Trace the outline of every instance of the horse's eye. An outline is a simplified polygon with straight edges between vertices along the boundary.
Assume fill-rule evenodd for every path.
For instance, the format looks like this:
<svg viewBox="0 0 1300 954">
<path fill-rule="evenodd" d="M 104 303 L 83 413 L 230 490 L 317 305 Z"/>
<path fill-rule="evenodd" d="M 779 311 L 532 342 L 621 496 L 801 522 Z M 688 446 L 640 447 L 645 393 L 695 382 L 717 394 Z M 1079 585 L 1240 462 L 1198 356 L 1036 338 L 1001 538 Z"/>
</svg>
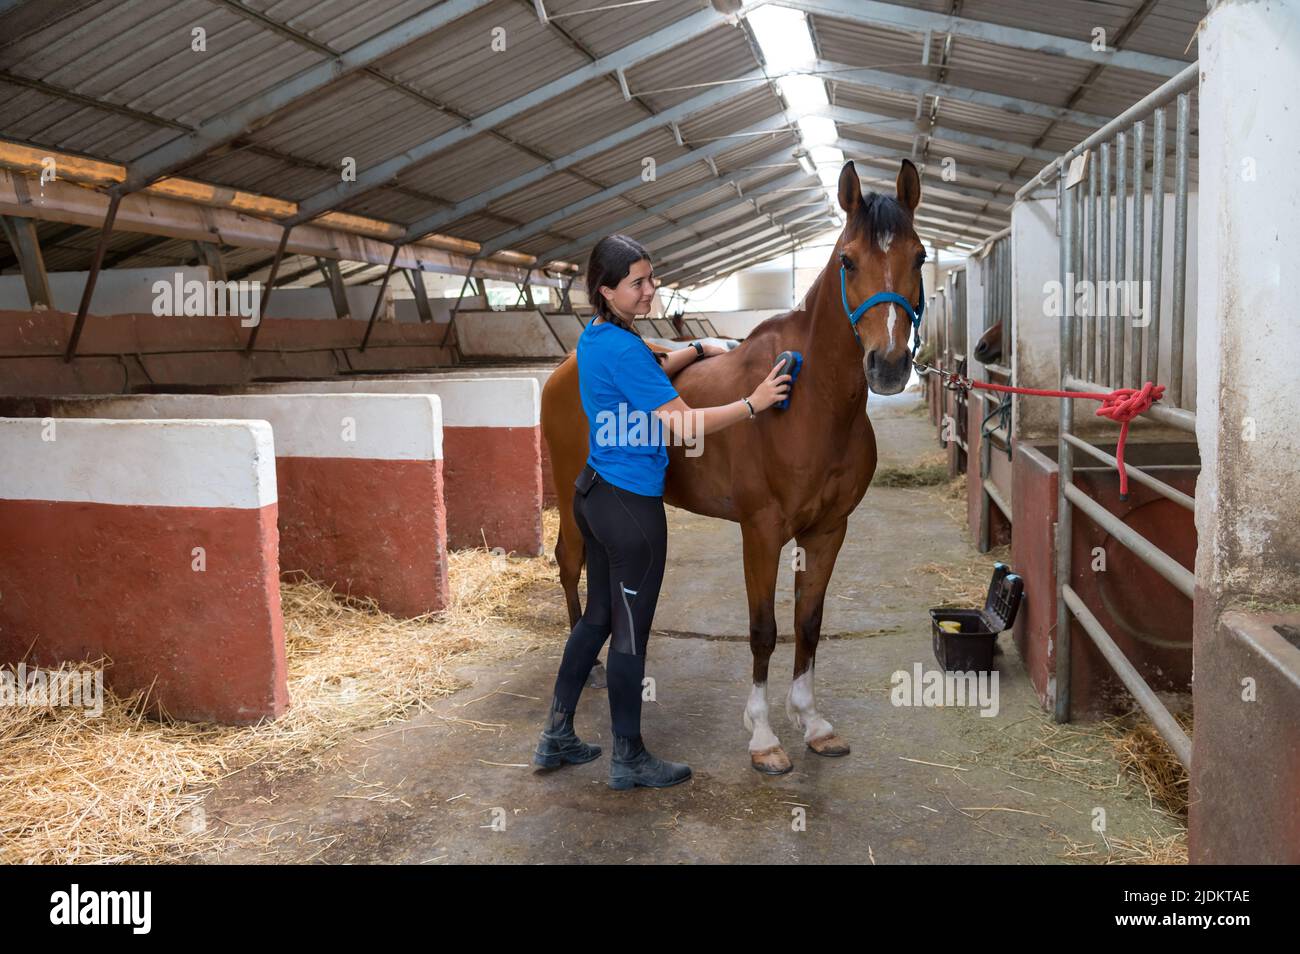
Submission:
<svg viewBox="0 0 1300 954">
<path fill-rule="evenodd" d="M 855 266 L 853 262 L 846 253 L 841 253 L 840 258 L 841 263 L 847 271 L 853 271 Z"/>
</svg>

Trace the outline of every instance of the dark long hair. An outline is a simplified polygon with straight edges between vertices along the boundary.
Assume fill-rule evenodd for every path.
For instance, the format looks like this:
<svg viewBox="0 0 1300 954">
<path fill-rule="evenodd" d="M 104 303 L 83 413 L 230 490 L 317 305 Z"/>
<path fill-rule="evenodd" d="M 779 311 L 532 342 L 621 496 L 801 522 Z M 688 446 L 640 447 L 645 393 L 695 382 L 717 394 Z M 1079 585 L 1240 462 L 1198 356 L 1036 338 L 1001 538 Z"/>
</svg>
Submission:
<svg viewBox="0 0 1300 954">
<path fill-rule="evenodd" d="M 586 273 L 586 287 L 588 299 L 594 309 L 593 320 L 597 316 L 630 332 L 640 338 L 644 339 L 634 323 L 616 314 L 600 292 L 601 286 L 615 288 L 629 273 L 632 265 L 642 260 L 651 261 L 651 256 L 645 247 L 627 235 L 613 234 L 600 239 L 593 248 L 589 258 Z M 666 356 L 650 349 L 660 363 Z"/>
</svg>

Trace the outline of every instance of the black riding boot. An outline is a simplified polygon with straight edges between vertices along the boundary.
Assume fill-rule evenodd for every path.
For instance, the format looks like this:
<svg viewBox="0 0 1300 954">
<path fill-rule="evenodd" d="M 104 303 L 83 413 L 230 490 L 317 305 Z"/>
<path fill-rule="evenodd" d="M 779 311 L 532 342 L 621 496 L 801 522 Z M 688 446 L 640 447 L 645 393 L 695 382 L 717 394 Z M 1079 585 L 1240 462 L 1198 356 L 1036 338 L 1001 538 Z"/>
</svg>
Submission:
<svg viewBox="0 0 1300 954">
<path fill-rule="evenodd" d="M 599 746 L 582 742 L 575 733 L 573 726 L 574 713 L 560 710 L 554 698 L 547 723 L 541 734 L 533 759 L 534 770 L 555 769 L 565 763 L 582 764 L 597 758 L 602 752 Z"/>
<path fill-rule="evenodd" d="M 626 737 L 615 734 L 614 746 L 610 769 L 609 787 L 625 791 L 639 785 L 649 787 L 665 787 L 677 784 L 690 778 L 692 773 L 689 765 L 663 760 L 652 755 L 645 749 L 641 736 Z"/>
</svg>

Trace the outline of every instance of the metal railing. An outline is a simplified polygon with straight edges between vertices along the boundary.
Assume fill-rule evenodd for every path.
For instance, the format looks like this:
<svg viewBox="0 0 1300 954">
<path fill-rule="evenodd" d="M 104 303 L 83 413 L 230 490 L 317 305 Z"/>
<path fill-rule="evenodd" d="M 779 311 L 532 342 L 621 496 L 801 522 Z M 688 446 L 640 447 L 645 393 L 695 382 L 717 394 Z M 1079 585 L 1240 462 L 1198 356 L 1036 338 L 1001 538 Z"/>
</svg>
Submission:
<svg viewBox="0 0 1300 954">
<path fill-rule="evenodd" d="M 1002 353 L 997 363 L 983 363 L 983 381 L 1009 384 L 1011 380 L 1012 316 L 1012 245 L 1008 228 L 988 238 L 978 250 L 983 300 L 982 332 L 986 332 L 1001 322 L 1003 326 L 1001 337 Z M 991 549 L 991 507 L 996 506 L 1009 525 L 1013 521 L 1011 504 L 992 481 L 992 455 L 995 448 L 1010 458 L 1012 445 L 1010 421 L 1010 396 L 976 389 L 970 393 L 980 402 L 980 509 L 976 543 L 981 553 Z M 974 344 L 970 352 L 974 360 Z"/>
<path fill-rule="evenodd" d="M 1168 381 L 1164 399 L 1143 416 L 1195 435 L 1195 412 L 1184 405 L 1183 375 L 1186 287 L 1187 211 L 1191 97 L 1199 76 L 1198 64 L 1193 64 L 1047 166 L 1016 194 L 1020 201 L 1055 177 L 1060 238 L 1059 265 L 1063 309 L 1059 337 L 1061 390 L 1098 392 L 1157 380 L 1162 342 L 1169 343 Z M 1070 721 L 1071 619 L 1076 619 L 1185 767 L 1190 765 L 1191 740 L 1071 585 L 1072 513 L 1077 508 L 1189 598 L 1193 595 L 1194 575 L 1153 541 L 1136 532 L 1074 484 L 1075 450 L 1113 467 L 1116 459 L 1074 433 L 1074 401 L 1060 401 L 1058 458 L 1059 480 L 1056 549 L 1057 610 L 1056 633 L 1056 721 Z M 1175 103 L 1173 202 L 1172 295 L 1167 324 L 1162 314 L 1161 281 L 1164 276 L 1164 215 L 1168 132 L 1165 109 Z M 1132 465 L 1124 465 L 1129 478 L 1193 512 L 1193 498 Z M 1124 283 L 1129 275 L 1136 281 L 1143 324 L 1132 322 L 1131 284 L 1118 285 L 1126 306 L 1115 314 L 1114 282 Z M 1075 314 L 1075 279 L 1081 277 L 1093 291 L 1092 307 Z M 1148 238 L 1144 207 L 1148 194 L 1151 200 L 1150 257 L 1143 260 Z M 1149 192 L 1146 183 L 1148 121 L 1153 125 Z M 1070 165 L 1082 154 L 1087 167 L 1080 173 Z M 1147 274 L 1150 289 L 1143 295 L 1141 278 Z"/>
</svg>

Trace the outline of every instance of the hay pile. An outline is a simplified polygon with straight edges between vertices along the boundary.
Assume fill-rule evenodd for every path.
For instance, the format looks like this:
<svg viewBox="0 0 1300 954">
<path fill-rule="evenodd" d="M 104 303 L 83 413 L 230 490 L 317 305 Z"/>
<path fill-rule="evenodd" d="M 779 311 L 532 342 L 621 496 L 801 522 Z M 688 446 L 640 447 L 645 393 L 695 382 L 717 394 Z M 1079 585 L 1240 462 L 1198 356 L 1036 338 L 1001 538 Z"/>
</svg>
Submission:
<svg viewBox="0 0 1300 954">
<path fill-rule="evenodd" d="M 568 634 L 531 618 L 519 597 L 530 586 L 555 583 L 555 566 L 551 558 L 505 558 L 481 549 L 449 552 L 450 606 L 444 612 L 402 621 L 378 611 L 371 601 L 342 598 L 316 583 L 285 583 L 282 588 L 291 708 L 279 721 L 243 728 L 144 719 L 144 693 L 118 699 L 105 689 L 103 715 L 90 718 L 81 708 L 0 708 L 0 863 L 110 863 L 175 860 L 218 847 L 219 837 L 208 829 L 203 800 L 217 781 L 252 765 L 267 777 L 329 763 L 332 748 L 353 732 L 401 719 L 430 700 L 461 688 L 449 669 L 454 663 L 519 653 Z M 543 517 L 547 555 L 552 551 L 559 517 L 553 509 Z"/>
<path fill-rule="evenodd" d="M 1063 835 L 1067 847 L 1062 857 L 1087 863 L 1108 864 L 1188 864 L 1187 833 L 1188 777 L 1185 770 L 1140 709 L 1096 723 L 1060 725 L 1053 723 L 1041 725 L 1039 734 L 1019 756 L 1021 760 L 1050 775 L 1067 779 L 1087 791 L 1122 790 L 1132 783 L 1142 787 L 1151 810 L 1168 815 L 1180 827 L 1176 830 L 1127 839 L 1103 835 L 1095 842 L 1082 843 Z M 1192 721 L 1190 710 L 1176 713 L 1179 723 L 1190 732 Z M 1117 763 L 1120 773 L 1110 776 Z"/>
</svg>

